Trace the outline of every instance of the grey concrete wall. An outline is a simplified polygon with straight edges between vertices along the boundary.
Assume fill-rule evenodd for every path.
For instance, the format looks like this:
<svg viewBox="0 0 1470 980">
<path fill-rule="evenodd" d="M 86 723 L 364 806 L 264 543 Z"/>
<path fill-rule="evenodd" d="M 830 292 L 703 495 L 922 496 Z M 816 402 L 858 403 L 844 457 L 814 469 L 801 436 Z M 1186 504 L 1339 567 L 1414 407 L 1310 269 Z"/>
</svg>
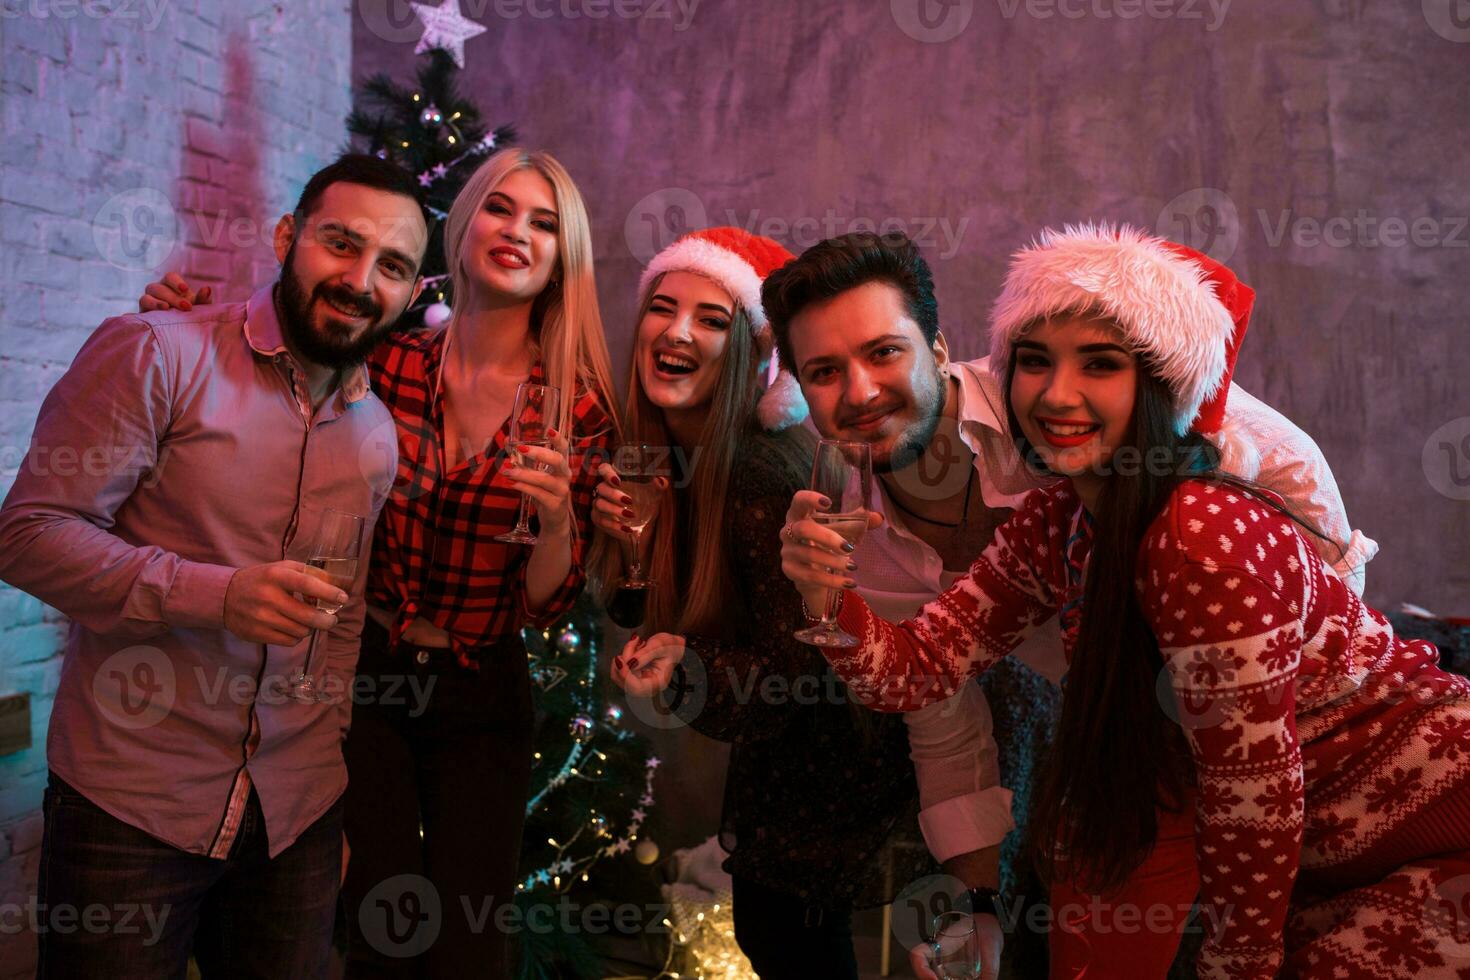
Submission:
<svg viewBox="0 0 1470 980">
<path fill-rule="evenodd" d="M 1315 435 L 1336 471 L 1353 521 L 1384 546 L 1368 573 L 1369 599 L 1380 606 L 1407 600 L 1470 616 L 1470 349 L 1464 325 L 1470 275 L 1470 107 L 1470 18 L 1458 0 L 1213 0 L 897 0 L 873 2 L 734 0 L 463 0 L 462 9 L 490 29 L 466 44 L 469 86 L 493 120 L 515 122 L 529 143 L 553 150 L 576 175 L 593 212 L 601 296 L 615 363 L 624 366 L 639 263 L 685 226 L 736 222 L 798 246 L 866 224 L 902 227 L 929 243 L 945 329 L 961 357 L 984 353 L 986 316 L 1008 253 L 1048 223 L 1105 218 L 1145 225 L 1223 257 L 1261 292 L 1256 316 L 1237 379 Z M 354 72 L 410 76 L 418 29 L 401 0 L 364 0 L 356 6 Z"/>
</svg>

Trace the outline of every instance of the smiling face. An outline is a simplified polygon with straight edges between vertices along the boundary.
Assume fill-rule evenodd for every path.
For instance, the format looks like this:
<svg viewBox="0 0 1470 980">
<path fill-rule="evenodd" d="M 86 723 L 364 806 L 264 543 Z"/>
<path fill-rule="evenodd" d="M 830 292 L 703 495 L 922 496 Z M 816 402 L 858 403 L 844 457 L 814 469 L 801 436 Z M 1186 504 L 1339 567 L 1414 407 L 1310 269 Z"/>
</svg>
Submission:
<svg viewBox="0 0 1470 980">
<path fill-rule="evenodd" d="M 942 418 L 947 392 L 942 370 L 948 364 L 946 343 L 940 334 L 932 344 L 926 343 L 918 325 L 908 313 L 902 292 L 886 282 L 870 282 L 804 308 L 790 320 L 788 338 L 799 381 L 814 423 L 825 438 L 869 443 L 875 472 L 888 472 L 908 466 L 925 451 Z"/>
<path fill-rule="evenodd" d="M 1017 339 L 1010 391 L 1011 406 L 1025 436 L 1050 471 L 1090 484 L 1102 479 L 1100 472 L 1128 437 L 1134 409 L 1138 369 L 1136 357 L 1123 346 L 1121 330 L 1112 321 L 1085 316 L 1067 315 L 1041 322 Z"/>
<path fill-rule="evenodd" d="M 338 368 L 361 361 L 411 304 L 422 286 L 417 277 L 427 240 L 427 229 L 418 203 L 403 195 L 359 184 L 338 181 L 327 186 L 309 215 L 283 217 L 275 230 L 275 251 L 282 264 L 278 293 L 282 329 L 288 342 L 304 358 L 323 367 Z"/>
<path fill-rule="evenodd" d="M 670 271 L 656 282 L 638 327 L 635 356 L 639 381 L 650 402 L 664 411 L 708 410 L 723 368 L 735 306 L 729 293 L 711 280 L 694 272 Z"/>
<path fill-rule="evenodd" d="M 512 171 L 492 190 L 468 226 L 459 254 L 473 291 L 484 296 L 478 305 L 498 305 L 506 301 L 529 302 L 541 294 L 558 269 L 559 218 L 552 184 L 535 169 L 524 168 Z"/>
</svg>

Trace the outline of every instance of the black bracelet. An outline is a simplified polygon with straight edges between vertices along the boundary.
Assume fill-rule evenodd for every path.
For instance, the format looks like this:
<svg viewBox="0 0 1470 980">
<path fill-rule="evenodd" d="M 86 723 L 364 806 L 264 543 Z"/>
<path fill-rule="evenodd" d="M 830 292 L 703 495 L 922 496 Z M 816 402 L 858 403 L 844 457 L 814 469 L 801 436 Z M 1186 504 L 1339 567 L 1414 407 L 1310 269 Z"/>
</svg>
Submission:
<svg viewBox="0 0 1470 980">
<path fill-rule="evenodd" d="M 1004 923 L 1004 918 L 1001 913 L 1000 891 L 987 887 L 970 888 L 967 893 L 971 906 L 971 914 L 988 914 L 995 915 L 1000 922 Z"/>
</svg>

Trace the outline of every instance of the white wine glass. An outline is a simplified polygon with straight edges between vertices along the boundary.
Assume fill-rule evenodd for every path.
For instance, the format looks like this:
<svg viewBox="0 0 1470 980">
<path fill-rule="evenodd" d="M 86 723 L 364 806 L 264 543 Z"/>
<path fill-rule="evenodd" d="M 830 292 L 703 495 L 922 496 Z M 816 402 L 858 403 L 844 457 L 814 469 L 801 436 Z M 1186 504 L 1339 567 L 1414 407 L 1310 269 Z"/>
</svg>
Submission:
<svg viewBox="0 0 1470 980">
<path fill-rule="evenodd" d="M 811 517 L 815 522 L 837 532 L 846 541 L 856 547 L 867 529 L 872 486 L 872 469 L 870 449 L 868 443 L 821 439 L 816 448 L 809 488 L 831 500 L 831 508 L 814 512 Z M 836 619 L 841 590 L 829 589 L 822 611 L 820 624 L 795 632 L 796 639 L 814 645 L 828 647 L 850 647 L 858 645 L 859 640 L 837 627 Z"/>
<path fill-rule="evenodd" d="M 328 508 L 323 511 L 314 543 L 306 563 L 306 572 L 350 595 L 357 575 L 366 520 L 363 516 Z M 296 700 L 309 703 L 326 702 L 334 699 L 321 689 L 316 677 L 316 653 L 322 631 L 313 629 L 302 671 L 289 682 L 288 695 Z M 343 605 L 324 599 L 312 599 L 318 609 L 335 615 Z"/>
<path fill-rule="evenodd" d="M 619 625 L 631 629 L 641 625 L 645 617 L 649 592 L 657 584 L 647 577 L 642 561 L 644 532 L 656 517 L 666 490 L 670 474 L 667 462 L 669 455 L 667 448 L 637 443 L 620 446 L 614 457 L 613 464 L 618 476 L 620 489 L 632 500 L 628 507 L 635 516 L 621 519 L 632 535 L 628 550 L 628 572 L 618 583 L 608 610 L 610 618 Z M 666 482 L 661 486 L 660 477 Z"/>
<path fill-rule="evenodd" d="M 511 417 L 509 444 L 513 460 L 520 466 L 526 462 L 515 448 L 521 445 L 551 447 L 550 430 L 554 427 L 559 416 L 561 391 L 554 386 L 523 382 L 518 387 Z M 522 492 L 516 525 L 512 530 L 495 536 L 494 541 L 534 545 L 539 540 L 529 527 L 530 502 L 528 496 Z"/>
<path fill-rule="evenodd" d="M 932 925 L 930 948 L 932 971 L 942 980 L 978 980 L 984 967 L 980 938 L 975 929 L 973 916 L 968 911 L 950 911 L 937 916 Z"/>
</svg>

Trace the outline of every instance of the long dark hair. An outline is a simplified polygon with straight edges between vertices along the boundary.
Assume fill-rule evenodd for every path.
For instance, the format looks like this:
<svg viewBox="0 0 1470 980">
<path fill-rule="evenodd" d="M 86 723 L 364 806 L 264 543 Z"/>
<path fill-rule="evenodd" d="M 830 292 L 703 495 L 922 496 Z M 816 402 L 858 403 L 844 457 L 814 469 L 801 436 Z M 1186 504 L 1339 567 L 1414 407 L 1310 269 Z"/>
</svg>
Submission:
<svg viewBox="0 0 1470 980">
<path fill-rule="evenodd" d="M 1188 479 L 1220 479 L 1218 450 L 1200 435 L 1176 436 L 1172 425 L 1173 399 L 1168 388 L 1140 358 L 1133 419 L 1124 446 L 1137 451 L 1141 466 L 1116 466 L 1095 502 L 1093 543 L 1085 579 L 1081 623 L 1069 667 L 1057 733 L 1029 821 L 1028 848 L 1044 880 L 1051 881 L 1063 865 L 1069 878 L 1095 894 L 1114 891 L 1147 857 L 1156 840 L 1158 809 L 1181 810 L 1194 774 L 1181 729 L 1161 708 L 1159 676 L 1164 667 L 1158 644 L 1140 608 L 1135 588 L 1138 553 L 1144 533 L 1179 484 Z M 1008 422 L 1025 458 L 1034 462 L 1037 456 L 1024 437 L 1006 391 Z M 1172 466 L 1157 466 L 1166 449 Z M 1015 355 L 1013 348 L 1009 376 L 1015 377 Z"/>
</svg>

